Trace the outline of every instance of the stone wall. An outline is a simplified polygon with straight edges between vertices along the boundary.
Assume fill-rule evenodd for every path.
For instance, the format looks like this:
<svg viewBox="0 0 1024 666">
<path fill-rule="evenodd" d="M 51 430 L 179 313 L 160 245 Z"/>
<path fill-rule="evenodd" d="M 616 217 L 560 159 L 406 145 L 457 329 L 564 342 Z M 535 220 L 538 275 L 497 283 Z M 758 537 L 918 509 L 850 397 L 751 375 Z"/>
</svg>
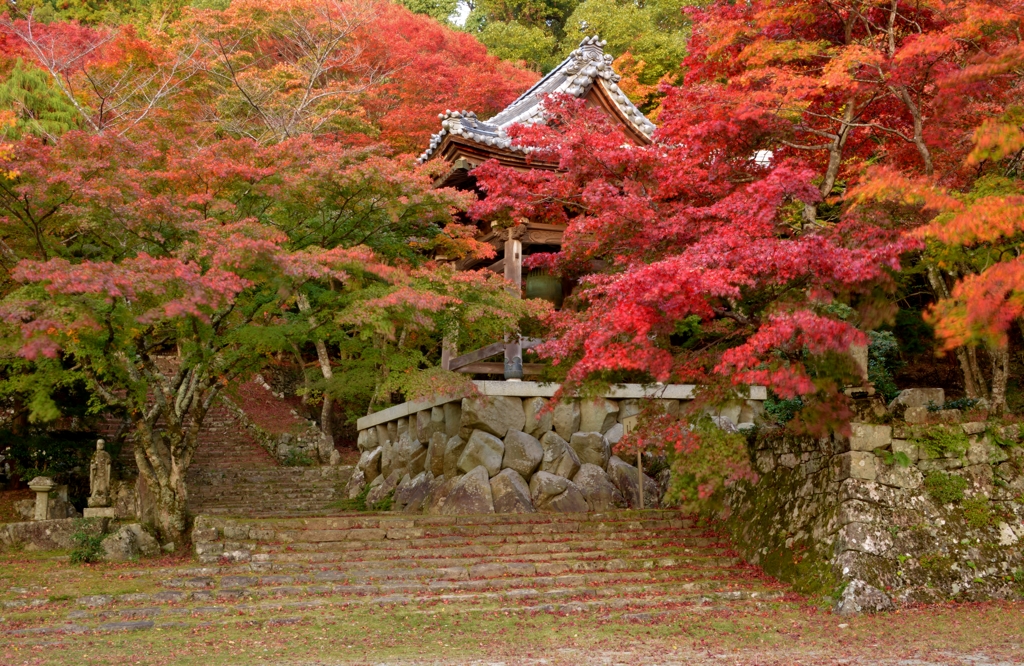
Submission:
<svg viewBox="0 0 1024 666">
<path fill-rule="evenodd" d="M 729 492 L 727 524 L 741 553 L 752 563 L 762 566 L 767 572 L 806 591 L 832 595 L 838 611 L 882 610 L 917 602 L 1019 598 L 1024 596 L 1024 459 L 1019 427 L 986 422 L 909 424 L 899 420 L 889 424 L 853 423 L 850 437 L 789 437 L 774 429 L 760 432 L 753 450 L 755 468 L 761 478 L 757 485 L 739 484 Z M 932 412 L 929 420 L 918 415 L 916 420 L 948 421 L 950 415 Z"/>
<path fill-rule="evenodd" d="M 358 421 L 361 459 L 345 491 L 351 499 L 360 495 L 369 483 L 366 505 L 372 508 L 391 496 L 393 510 L 449 514 L 469 513 L 554 511 L 565 512 L 597 511 L 640 506 L 637 468 L 611 454 L 611 449 L 623 436 L 630 422 L 648 400 L 668 414 L 678 413 L 681 399 L 691 398 L 693 387 L 671 386 L 649 389 L 637 386 L 619 387 L 607 397 L 549 403 L 558 387 L 528 382 L 477 382 L 482 394 L 458 400 L 440 400 L 429 403 L 407 403 Z M 737 426 L 752 425 L 762 398 L 735 401 L 721 408 L 716 416 Z M 644 507 L 656 507 L 668 484 L 667 473 L 656 479 L 643 476 Z"/>
</svg>

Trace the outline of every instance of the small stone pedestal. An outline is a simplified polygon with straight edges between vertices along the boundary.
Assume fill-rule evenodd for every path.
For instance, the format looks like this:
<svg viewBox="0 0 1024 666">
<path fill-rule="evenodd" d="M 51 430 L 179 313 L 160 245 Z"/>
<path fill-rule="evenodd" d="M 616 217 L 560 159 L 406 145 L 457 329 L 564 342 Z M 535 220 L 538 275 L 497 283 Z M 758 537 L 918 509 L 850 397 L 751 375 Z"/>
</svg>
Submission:
<svg viewBox="0 0 1024 666">
<path fill-rule="evenodd" d="M 29 482 L 29 488 L 36 493 L 36 499 L 34 516 L 33 520 L 47 520 L 49 517 L 49 494 L 57 485 L 53 480 L 47 477 L 36 477 Z"/>
<path fill-rule="evenodd" d="M 115 507 L 91 507 L 83 509 L 83 517 L 88 518 L 116 518 L 116 511 Z"/>
</svg>

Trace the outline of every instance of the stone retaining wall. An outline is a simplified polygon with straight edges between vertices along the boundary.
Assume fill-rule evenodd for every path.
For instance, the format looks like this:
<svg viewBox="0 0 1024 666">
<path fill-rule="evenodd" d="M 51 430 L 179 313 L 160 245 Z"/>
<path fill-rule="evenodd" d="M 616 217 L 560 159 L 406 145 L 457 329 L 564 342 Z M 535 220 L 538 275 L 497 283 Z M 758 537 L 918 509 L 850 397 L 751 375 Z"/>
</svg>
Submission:
<svg viewBox="0 0 1024 666">
<path fill-rule="evenodd" d="M 604 511 L 628 506 L 639 509 L 640 495 L 638 469 L 610 453 L 612 448 L 623 436 L 631 418 L 639 414 L 644 404 L 652 404 L 670 414 L 678 413 L 681 400 L 692 399 L 695 386 L 681 385 L 646 387 L 638 385 L 615 386 L 605 397 L 548 404 L 559 386 L 532 382 L 476 382 L 478 396 L 402 404 L 358 420 L 360 461 L 345 491 L 353 499 L 370 486 L 365 503 L 372 508 L 393 495 L 393 510 L 447 514 Z M 715 415 L 740 427 L 752 427 L 766 392 L 755 386 L 749 399 L 738 399 L 719 408 Z M 667 472 L 654 479 L 643 476 L 644 507 L 656 507 L 667 486 Z"/>
<path fill-rule="evenodd" d="M 782 435 L 778 430 L 760 432 L 754 448 L 755 468 L 761 478 L 757 485 L 739 484 L 730 491 L 728 525 L 743 556 L 772 575 L 810 591 L 832 594 L 839 612 L 886 609 L 917 602 L 1021 598 L 1024 594 L 1024 455 L 1018 427 L 985 422 L 894 424 L 853 423 L 851 437 L 834 436 L 820 439 Z M 933 421 L 949 415 L 935 414 Z"/>
</svg>

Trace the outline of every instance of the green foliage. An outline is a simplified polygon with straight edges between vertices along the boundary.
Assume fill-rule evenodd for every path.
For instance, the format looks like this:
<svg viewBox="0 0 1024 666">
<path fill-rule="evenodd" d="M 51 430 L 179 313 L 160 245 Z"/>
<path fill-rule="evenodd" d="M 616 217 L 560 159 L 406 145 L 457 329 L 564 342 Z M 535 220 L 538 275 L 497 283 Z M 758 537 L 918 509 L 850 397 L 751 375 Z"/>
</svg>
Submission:
<svg viewBox="0 0 1024 666">
<path fill-rule="evenodd" d="M 67 97 L 54 86 L 48 73 L 19 59 L 0 84 L 0 111 L 11 111 L 14 117 L 14 125 L 5 129 L 6 137 L 16 140 L 27 134 L 51 140 L 80 125 L 80 116 Z"/>
<path fill-rule="evenodd" d="M 522 61 L 530 66 L 543 71 L 549 70 L 558 64 L 558 57 L 555 37 L 542 28 L 524 25 L 516 22 L 493 21 L 486 24 L 477 36 L 491 54 L 502 59 L 515 62 Z"/>
<path fill-rule="evenodd" d="M 370 510 L 380 512 L 389 511 L 393 508 L 394 493 L 394 489 L 384 497 L 370 507 Z"/>
<path fill-rule="evenodd" d="M 900 355 L 899 345 L 895 335 L 888 331 L 869 331 L 870 342 L 868 349 L 868 379 L 883 396 L 887 402 L 895 398 L 899 391 L 894 381 L 893 376 L 903 364 Z"/>
<path fill-rule="evenodd" d="M 99 562 L 103 554 L 102 542 L 105 535 L 90 530 L 90 524 L 84 520 L 77 520 L 75 524 L 76 530 L 71 536 L 74 546 L 70 555 L 70 561 L 75 564 Z"/>
<path fill-rule="evenodd" d="M 95 449 L 96 433 L 57 430 L 33 432 L 29 434 L 16 434 L 9 430 L 2 430 L 0 434 L 0 451 L 11 464 L 13 473 L 23 480 L 28 481 L 36 476 L 45 475 L 62 484 L 74 484 L 76 475 L 80 479 L 86 477 L 91 455 Z"/>
<path fill-rule="evenodd" d="M 300 467 L 307 467 L 315 465 L 315 461 L 313 459 L 307 452 L 296 449 L 291 449 L 285 457 L 282 463 L 285 466 Z"/>
<path fill-rule="evenodd" d="M 667 492 L 667 500 L 670 505 L 678 504 L 691 511 L 718 511 L 721 507 L 723 489 L 740 478 L 756 483 L 757 477 L 751 469 L 746 436 L 740 433 L 729 433 L 716 426 L 710 418 L 704 417 L 689 429 L 685 429 L 675 434 L 678 438 L 675 447 L 666 447 L 666 453 L 672 472 L 670 487 Z"/>
<path fill-rule="evenodd" d="M 620 0 L 587 0 L 579 4 L 567 21 L 563 50 L 566 54 L 586 37 L 596 34 L 607 42 L 606 51 L 617 57 L 628 51 L 637 59 L 644 62 L 645 66 L 639 77 L 641 83 L 654 84 L 667 74 L 674 77 L 680 74 L 680 64 L 686 55 L 689 31 L 682 13 L 682 8 L 693 3 L 676 0 L 663 0 L 639 4 Z"/>
<path fill-rule="evenodd" d="M 950 572 L 953 562 L 953 558 L 947 555 L 937 554 L 925 554 L 920 557 L 918 561 L 922 569 L 928 573 L 934 575 L 940 575 Z"/>
<path fill-rule="evenodd" d="M 959 399 L 948 400 L 941 405 L 929 404 L 927 407 L 928 411 L 935 412 L 942 410 L 949 410 L 954 409 L 963 411 L 967 411 L 976 407 L 980 402 L 976 399 L 964 397 Z"/>
<path fill-rule="evenodd" d="M 783 425 L 793 420 L 798 412 L 804 407 L 805 403 L 800 397 L 789 399 L 782 399 L 769 390 L 769 397 L 764 403 L 764 407 L 765 413 L 773 419 L 778 424 Z"/>
<path fill-rule="evenodd" d="M 371 489 L 370 485 L 366 484 L 355 498 L 346 498 L 333 502 L 330 506 L 330 508 L 342 511 L 365 511 L 369 510 L 366 504 L 366 499 Z"/>
<path fill-rule="evenodd" d="M 913 440 L 924 447 L 927 452 L 936 457 L 946 457 L 963 456 L 967 452 L 970 443 L 966 434 L 958 427 L 948 428 L 941 426 L 934 426 L 923 433 Z"/>
<path fill-rule="evenodd" d="M 908 455 L 901 451 L 894 453 L 888 450 L 883 449 L 876 452 L 886 465 L 897 465 L 901 467 L 906 468 L 910 466 L 912 462 Z"/>
<path fill-rule="evenodd" d="M 456 11 L 458 4 L 458 0 L 400 0 L 400 3 L 415 13 L 424 14 L 429 16 L 442 23 L 450 23 L 449 19 Z"/>
<path fill-rule="evenodd" d="M 963 500 L 961 503 L 965 516 L 966 521 L 969 527 L 977 529 L 989 526 L 996 522 L 996 518 L 991 509 L 988 497 L 983 495 Z"/>
<path fill-rule="evenodd" d="M 933 500 L 940 504 L 948 504 L 960 502 L 964 499 L 964 492 L 968 485 L 967 480 L 960 476 L 948 474 L 940 471 L 930 471 L 924 479 L 924 486 L 926 491 Z"/>
</svg>

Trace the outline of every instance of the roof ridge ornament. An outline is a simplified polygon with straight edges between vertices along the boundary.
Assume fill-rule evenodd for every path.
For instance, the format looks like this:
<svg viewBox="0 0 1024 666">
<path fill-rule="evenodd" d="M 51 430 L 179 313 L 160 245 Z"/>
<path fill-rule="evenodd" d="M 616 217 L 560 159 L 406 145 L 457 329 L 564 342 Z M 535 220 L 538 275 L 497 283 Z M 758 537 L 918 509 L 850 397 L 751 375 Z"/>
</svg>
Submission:
<svg viewBox="0 0 1024 666">
<path fill-rule="evenodd" d="M 505 130 L 514 124 L 527 125 L 542 124 L 546 122 L 543 100 L 549 94 L 566 94 L 583 99 L 600 80 L 602 87 L 628 125 L 641 136 L 650 139 L 655 127 L 617 85 L 621 78 L 612 68 L 614 57 L 603 50 L 608 43 L 595 34 L 583 39 L 577 49 L 573 50 L 563 62 L 499 113 L 485 121 L 479 120 L 475 113 L 464 110 L 448 110 L 438 115 L 442 126 L 441 131 L 431 137 L 430 146 L 417 158 L 420 163 L 427 161 L 440 147 L 447 135 L 460 136 L 478 143 L 516 152 L 530 152 L 529 147 L 513 146 Z"/>
</svg>

